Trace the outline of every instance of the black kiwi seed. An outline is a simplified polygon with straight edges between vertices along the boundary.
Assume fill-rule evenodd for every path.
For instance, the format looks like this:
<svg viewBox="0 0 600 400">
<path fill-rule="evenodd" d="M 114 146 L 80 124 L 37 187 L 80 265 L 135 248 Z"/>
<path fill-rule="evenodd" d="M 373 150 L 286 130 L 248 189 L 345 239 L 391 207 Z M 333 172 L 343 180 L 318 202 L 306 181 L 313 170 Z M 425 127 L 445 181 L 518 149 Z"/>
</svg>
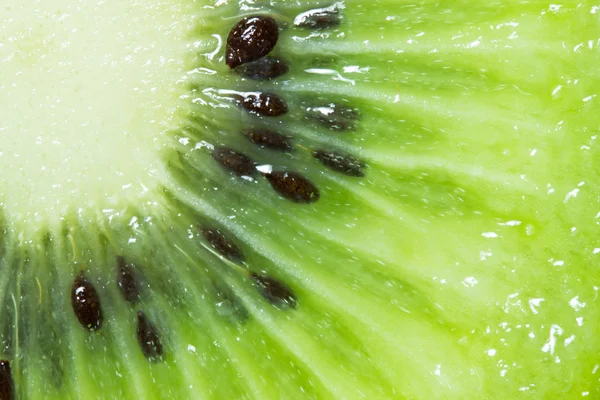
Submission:
<svg viewBox="0 0 600 400">
<path fill-rule="evenodd" d="M 352 156 L 340 153 L 322 150 L 317 150 L 312 153 L 314 157 L 327 167 L 333 170 L 349 176 L 360 177 L 364 177 L 364 163 Z"/>
<path fill-rule="evenodd" d="M 287 151 L 291 150 L 292 148 L 290 140 L 288 137 L 273 131 L 265 129 L 253 129 L 244 131 L 243 133 L 250 141 L 258 146 L 274 150 Z"/>
<path fill-rule="evenodd" d="M 260 294 L 272 304 L 281 307 L 285 307 L 296 308 L 297 302 L 295 295 L 288 287 L 281 282 L 275 279 L 270 277 L 252 273 L 251 277 L 258 288 Z"/>
<path fill-rule="evenodd" d="M 142 311 L 137 312 L 137 339 L 144 356 L 151 361 L 156 361 L 163 357 L 163 348 L 157 329 L 150 321 Z"/>
<path fill-rule="evenodd" d="M 236 72 L 244 77 L 255 80 L 267 80 L 276 78 L 285 74 L 289 71 L 289 67 L 287 63 L 281 59 L 273 57 L 264 57 L 253 62 L 247 63 L 240 66 L 235 69 Z"/>
<path fill-rule="evenodd" d="M 326 8 L 316 9 L 299 14 L 294 20 L 294 26 L 316 29 L 324 29 L 339 26 L 341 21 L 338 9 L 334 7 L 330 7 Z"/>
<path fill-rule="evenodd" d="M 101 328 L 103 320 L 103 316 L 100 304 L 100 299 L 98 293 L 92 283 L 87 280 L 82 271 L 75 279 L 72 286 L 71 300 L 74 312 L 78 320 L 83 327 L 91 331 L 98 330 Z"/>
<path fill-rule="evenodd" d="M 0 360 L 0 400 L 11 400 L 15 398 L 14 382 L 13 380 L 12 373 L 9 361 L 5 360 Z"/>
<path fill-rule="evenodd" d="M 218 229 L 212 228 L 202 228 L 201 232 L 204 237 L 208 242 L 219 254 L 228 259 L 235 262 L 239 262 L 244 260 L 244 256 L 240 249 Z"/>
<path fill-rule="evenodd" d="M 117 256 L 116 259 L 118 271 L 117 274 L 117 282 L 120 290 L 125 300 L 131 304 L 135 304 L 139 299 L 139 291 L 134 273 L 132 266 L 127 263 L 124 257 L 120 256 Z"/>
<path fill-rule="evenodd" d="M 360 118 L 359 112 L 355 109 L 330 103 L 329 105 L 314 107 L 308 107 L 306 110 L 306 116 L 331 130 L 338 131 L 346 131 L 355 129 L 356 125 L 356 121 Z"/>
<path fill-rule="evenodd" d="M 223 167 L 239 176 L 250 176 L 254 175 L 256 171 L 255 164 L 252 159 L 241 153 L 236 152 L 226 147 L 216 147 L 212 153 L 212 157 L 223 166 Z"/>
<path fill-rule="evenodd" d="M 265 175 L 271 185 L 279 194 L 288 199 L 298 203 L 311 203 L 315 202 L 319 199 L 320 195 L 318 190 L 314 184 L 300 174 L 294 172 L 280 171 L 274 171 Z"/>
<path fill-rule="evenodd" d="M 279 30 L 276 22 L 273 18 L 264 16 L 251 16 L 243 19 L 234 26 L 228 35 L 226 47 L 226 64 L 233 69 L 245 63 L 257 60 L 271 52 L 276 45 L 279 35 Z"/>
<path fill-rule="evenodd" d="M 286 101 L 277 95 L 270 93 L 261 93 L 257 94 L 250 94 L 246 95 L 241 98 L 241 104 L 247 111 L 268 117 L 275 117 L 283 115 L 287 113 L 288 109 Z"/>
</svg>

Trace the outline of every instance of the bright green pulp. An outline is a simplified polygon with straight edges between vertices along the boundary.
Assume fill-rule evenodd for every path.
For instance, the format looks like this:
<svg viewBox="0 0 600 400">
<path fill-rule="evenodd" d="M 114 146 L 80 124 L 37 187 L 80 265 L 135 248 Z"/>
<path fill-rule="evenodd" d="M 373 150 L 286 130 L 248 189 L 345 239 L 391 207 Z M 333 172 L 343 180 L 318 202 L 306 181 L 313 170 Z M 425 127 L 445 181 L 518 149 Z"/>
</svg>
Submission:
<svg viewBox="0 0 600 400">
<path fill-rule="evenodd" d="M 13 360 L 16 387 L 24 398 L 273 398 L 562 399 L 600 396 L 599 291 L 597 220 L 600 210 L 597 169 L 599 29 L 598 7 L 569 1 L 558 7 L 540 1 L 487 3 L 478 1 L 345 1 L 341 28 L 316 32 L 285 26 L 275 52 L 291 62 L 291 74 L 270 83 L 248 82 L 227 70 L 218 43 L 243 14 L 269 11 L 282 23 L 320 3 L 280 1 L 220 2 L 218 7 L 197 7 L 198 28 L 189 38 L 190 74 L 183 80 L 194 90 L 164 107 L 178 107 L 188 116 L 159 153 L 171 175 L 159 179 L 149 202 L 126 201 L 110 220 L 101 207 L 69 211 L 57 227 L 38 226 L 30 237 L 19 237 L 19 225 L 5 235 L 0 292 L 4 358 Z M 228 145 L 262 163 L 301 172 L 319 187 L 322 199 L 311 205 L 299 205 L 280 199 L 262 177 L 251 183 L 232 176 L 215 163 L 200 141 Z M 197 224 L 215 224 L 230 232 L 246 255 L 245 269 L 267 272 L 290 285 L 298 297 L 298 310 L 279 310 L 262 299 L 236 267 L 216 256 L 197 235 Z M 145 293 L 140 306 L 155 321 L 164 338 L 167 356 L 162 363 L 149 363 L 140 352 L 135 337 L 135 310 L 123 301 L 114 282 L 114 257 L 120 253 L 142 266 Z M 73 276 L 84 267 L 98 284 L 106 320 L 101 332 L 92 335 L 77 324 L 68 295 Z M 305 122 L 301 109 L 320 98 L 327 102 L 349 101 L 363 115 L 356 131 L 336 134 Z M 268 122 L 245 114 L 225 100 L 227 90 L 257 90 L 276 92 L 289 101 L 290 114 Z M 327 170 L 302 149 L 335 148 L 354 153 L 369 164 L 365 179 L 349 178 Z M 301 147 L 288 155 L 253 148 L 239 132 L 251 125 L 269 126 L 290 134 Z M 245 322 L 230 317 L 217 292 L 228 286 L 250 316 Z"/>
</svg>

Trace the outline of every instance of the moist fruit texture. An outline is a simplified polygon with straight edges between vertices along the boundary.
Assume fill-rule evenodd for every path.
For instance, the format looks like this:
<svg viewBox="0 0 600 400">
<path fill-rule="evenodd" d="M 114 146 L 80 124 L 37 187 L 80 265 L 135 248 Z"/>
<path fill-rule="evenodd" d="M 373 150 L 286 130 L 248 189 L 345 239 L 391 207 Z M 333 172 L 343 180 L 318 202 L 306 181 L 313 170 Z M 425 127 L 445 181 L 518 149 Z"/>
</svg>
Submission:
<svg viewBox="0 0 600 400">
<path fill-rule="evenodd" d="M 0 198 L 0 399 L 543 399 L 600 398 L 600 267 L 598 166 L 600 6 L 587 2 L 447 1 L 119 0 L 5 0 L 0 7 Z"/>
</svg>

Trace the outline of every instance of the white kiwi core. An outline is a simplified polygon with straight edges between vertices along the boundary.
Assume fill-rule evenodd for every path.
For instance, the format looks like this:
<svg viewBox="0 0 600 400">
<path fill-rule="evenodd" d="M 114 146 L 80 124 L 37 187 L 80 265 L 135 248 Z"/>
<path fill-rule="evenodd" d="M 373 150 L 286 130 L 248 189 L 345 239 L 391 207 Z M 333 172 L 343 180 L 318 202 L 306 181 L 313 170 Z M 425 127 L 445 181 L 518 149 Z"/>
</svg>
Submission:
<svg viewBox="0 0 600 400">
<path fill-rule="evenodd" d="M 165 133 L 175 125 L 184 85 L 176 84 L 184 74 L 187 26 L 190 13 L 183 0 L 152 1 L 134 0 L 63 0 L 59 2 L 43 0 L 9 0 L 0 5 L 0 172 L 0 204 L 9 221 L 28 222 L 59 218 L 70 209 L 109 208 L 127 202 L 143 202 L 161 182 L 164 170 L 159 151 L 165 144 Z"/>
</svg>

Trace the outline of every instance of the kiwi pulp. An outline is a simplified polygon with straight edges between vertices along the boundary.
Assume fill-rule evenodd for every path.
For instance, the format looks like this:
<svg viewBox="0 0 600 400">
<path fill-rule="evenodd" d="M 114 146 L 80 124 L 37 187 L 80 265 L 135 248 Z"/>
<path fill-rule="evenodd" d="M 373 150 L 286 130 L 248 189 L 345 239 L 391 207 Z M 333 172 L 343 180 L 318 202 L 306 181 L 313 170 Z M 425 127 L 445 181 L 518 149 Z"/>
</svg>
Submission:
<svg viewBox="0 0 600 400">
<path fill-rule="evenodd" d="M 54 2 L 9 2 L 0 12 L 0 131 L 2 135 L 0 197 L 2 212 L 0 275 L 0 399 L 84 398 L 137 399 L 198 398 L 491 399 L 600 397 L 599 321 L 598 222 L 597 157 L 598 7 L 585 3 L 437 1 L 230 1 L 148 0 L 89 2 L 62 0 Z"/>
</svg>

